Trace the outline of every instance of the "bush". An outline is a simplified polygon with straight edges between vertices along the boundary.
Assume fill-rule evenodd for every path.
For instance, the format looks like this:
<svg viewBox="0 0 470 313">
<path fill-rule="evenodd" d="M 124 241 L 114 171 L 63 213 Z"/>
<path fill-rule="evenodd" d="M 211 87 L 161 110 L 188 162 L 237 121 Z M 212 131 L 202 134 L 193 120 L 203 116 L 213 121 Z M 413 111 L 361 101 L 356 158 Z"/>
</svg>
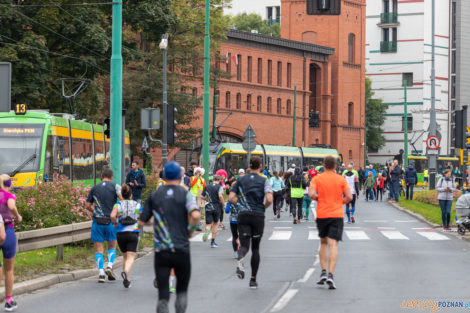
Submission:
<svg viewBox="0 0 470 313">
<path fill-rule="evenodd" d="M 151 175 L 146 176 L 146 183 L 147 187 L 142 191 L 142 201 L 143 201 L 142 205 L 144 205 L 144 203 L 150 195 L 152 192 L 156 190 L 156 186 L 158 181 L 158 177 L 156 173 L 152 173 Z"/>
<path fill-rule="evenodd" d="M 85 209 L 86 198 L 90 188 L 85 188 L 83 184 L 75 185 L 70 181 L 66 180 L 59 180 L 54 182 L 44 183 L 39 183 L 34 187 L 21 190 L 17 194 L 17 207 L 23 218 L 23 222 L 15 224 L 15 230 L 20 231 L 24 231 L 70 224 L 91 220 L 92 213 Z"/>
<path fill-rule="evenodd" d="M 415 192 L 414 199 L 420 202 L 437 206 L 439 206 L 439 202 L 437 198 L 437 191 L 435 190 L 430 190 L 428 191 L 423 191 Z M 459 191 L 455 191 L 453 196 L 453 200 L 454 202 L 463 194 Z"/>
</svg>

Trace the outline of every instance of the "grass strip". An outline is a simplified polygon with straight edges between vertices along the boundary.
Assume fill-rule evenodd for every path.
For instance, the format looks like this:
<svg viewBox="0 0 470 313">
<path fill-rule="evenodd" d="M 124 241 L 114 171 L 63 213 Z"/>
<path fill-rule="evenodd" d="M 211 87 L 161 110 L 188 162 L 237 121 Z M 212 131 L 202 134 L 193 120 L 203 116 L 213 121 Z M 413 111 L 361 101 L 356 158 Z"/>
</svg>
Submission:
<svg viewBox="0 0 470 313">
<path fill-rule="evenodd" d="M 411 211 L 419 214 L 423 216 L 427 220 L 431 222 L 442 226 L 441 208 L 438 206 L 420 202 L 415 200 L 406 200 L 405 197 L 400 197 L 399 205 L 404 208 Z M 451 215 L 450 226 L 455 226 L 455 201 L 452 206 Z"/>
</svg>

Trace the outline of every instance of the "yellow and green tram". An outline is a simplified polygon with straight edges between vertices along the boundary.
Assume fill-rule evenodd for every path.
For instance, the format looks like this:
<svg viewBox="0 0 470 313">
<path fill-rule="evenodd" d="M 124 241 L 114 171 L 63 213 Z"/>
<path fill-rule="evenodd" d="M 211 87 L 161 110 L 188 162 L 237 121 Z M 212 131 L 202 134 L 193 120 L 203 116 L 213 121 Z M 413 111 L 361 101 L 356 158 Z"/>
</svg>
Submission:
<svg viewBox="0 0 470 313">
<path fill-rule="evenodd" d="M 110 154 L 110 140 L 104 136 L 104 126 L 80 120 L 76 120 L 70 115 L 49 113 L 45 111 L 29 111 L 22 115 L 18 115 L 13 112 L 0 113 L 0 173 L 11 174 L 14 188 L 34 186 L 37 181 L 51 181 L 61 177 L 69 179 L 75 182 L 82 182 L 86 185 L 93 185 L 98 181 L 102 167 L 109 164 Z M 129 134 L 125 131 L 125 145 L 124 149 L 126 170 L 130 167 L 130 145 Z"/>
<path fill-rule="evenodd" d="M 316 166 L 321 164 L 326 156 L 333 156 L 338 159 L 338 163 L 342 163 L 342 156 L 334 149 L 283 146 L 269 145 L 257 145 L 255 150 L 250 154 L 253 156 L 259 156 L 262 160 L 264 165 L 267 165 L 270 171 L 276 171 L 281 172 L 286 171 L 293 163 L 297 166 L 307 166 L 312 165 Z M 247 164 L 247 153 L 243 148 L 241 143 L 221 143 L 218 148 L 213 150 L 214 152 L 211 158 L 210 173 L 215 173 L 218 169 L 223 169 L 230 173 L 237 173 L 240 168 L 246 168 Z"/>
<path fill-rule="evenodd" d="M 424 170 L 429 168 L 429 161 L 427 156 L 417 155 L 408 155 L 408 163 L 413 163 L 416 170 L 418 174 L 418 185 L 422 185 L 424 182 Z M 450 165 L 454 168 L 458 168 L 460 165 L 460 158 L 451 156 L 439 156 L 437 159 L 437 175 L 442 174 L 443 170 L 444 170 Z"/>
</svg>

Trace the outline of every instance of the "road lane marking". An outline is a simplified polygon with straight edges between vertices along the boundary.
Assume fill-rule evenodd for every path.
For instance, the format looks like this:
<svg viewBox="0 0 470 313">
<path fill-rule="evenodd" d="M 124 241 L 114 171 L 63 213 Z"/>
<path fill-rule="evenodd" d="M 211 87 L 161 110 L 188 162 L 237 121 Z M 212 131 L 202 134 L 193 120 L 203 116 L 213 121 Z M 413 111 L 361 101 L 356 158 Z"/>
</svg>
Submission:
<svg viewBox="0 0 470 313">
<path fill-rule="evenodd" d="M 310 278 L 313 273 L 315 269 L 313 268 L 309 268 L 304 275 L 303 278 L 300 279 L 296 282 L 300 283 L 304 283 L 307 282 L 309 278 Z"/>
<path fill-rule="evenodd" d="M 202 239 L 204 238 L 202 238 L 204 234 L 205 233 L 200 233 L 196 235 L 189 239 L 192 242 L 201 242 L 203 241 Z"/>
<path fill-rule="evenodd" d="M 361 227 L 346 226 L 345 225 L 344 229 L 361 229 Z"/>
<path fill-rule="evenodd" d="M 227 241 L 229 242 L 232 241 L 233 237 L 232 235 Z"/>
<path fill-rule="evenodd" d="M 268 240 L 288 240 L 291 238 L 292 232 L 293 231 L 274 231 L 271 236 Z"/>
<path fill-rule="evenodd" d="M 277 312 L 281 311 L 296 294 L 299 290 L 297 289 L 288 289 L 283 295 L 276 303 L 273 307 L 270 312 Z"/>
<path fill-rule="evenodd" d="M 362 222 L 369 223 L 383 223 L 388 221 L 386 220 L 365 220 Z"/>
<path fill-rule="evenodd" d="M 410 239 L 398 231 L 381 231 L 382 234 L 386 237 L 391 240 L 408 240 Z"/>
<path fill-rule="evenodd" d="M 420 227 L 416 228 L 411 228 L 414 230 L 430 230 L 433 228 L 425 227 Z"/>
<path fill-rule="evenodd" d="M 318 235 L 318 232 L 316 231 L 309 231 L 308 240 L 318 240 L 320 239 Z"/>
<path fill-rule="evenodd" d="M 422 236 L 430 240 L 451 240 L 448 237 L 443 235 L 436 232 L 430 232 L 418 231 L 417 233 Z"/>
<path fill-rule="evenodd" d="M 417 222 L 419 221 L 413 220 L 395 220 L 395 223 L 410 223 Z"/>
<path fill-rule="evenodd" d="M 272 227 L 276 230 L 277 229 L 292 229 L 292 227 L 284 227 L 280 226 L 278 227 Z"/>
<path fill-rule="evenodd" d="M 384 230 L 393 230 L 397 228 L 393 227 L 377 227 L 377 229 Z"/>
<path fill-rule="evenodd" d="M 364 231 L 345 231 L 345 232 L 347 236 L 350 240 L 368 240 L 370 239 Z"/>
</svg>

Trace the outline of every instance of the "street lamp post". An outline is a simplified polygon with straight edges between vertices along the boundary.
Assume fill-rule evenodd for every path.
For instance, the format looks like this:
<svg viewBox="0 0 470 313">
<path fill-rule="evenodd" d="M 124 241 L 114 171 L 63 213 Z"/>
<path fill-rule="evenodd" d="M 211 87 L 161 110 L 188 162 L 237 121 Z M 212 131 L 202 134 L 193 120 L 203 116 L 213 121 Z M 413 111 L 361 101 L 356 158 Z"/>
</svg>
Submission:
<svg viewBox="0 0 470 313">
<path fill-rule="evenodd" d="M 203 107 L 203 140 L 202 144 L 203 156 L 203 166 L 205 169 L 205 177 L 206 181 L 208 180 L 209 170 L 209 149 L 210 107 L 210 41 L 210 0 L 205 0 L 205 26 L 204 49 L 204 84 Z"/>
<path fill-rule="evenodd" d="M 167 124 L 168 122 L 167 117 L 168 113 L 167 92 L 167 61 L 168 39 L 168 34 L 163 34 L 159 47 L 163 52 L 163 129 L 162 152 L 162 162 L 164 166 L 168 162 L 168 133 Z"/>
<path fill-rule="evenodd" d="M 436 121 L 435 100 L 435 0 L 432 0 L 432 38 L 431 77 L 431 99 L 430 122 L 430 126 L 429 128 L 431 136 L 435 136 L 437 128 Z M 436 183 L 437 157 L 436 153 L 429 155 L 429 189 L 434 190 Z"/>
</svg>

